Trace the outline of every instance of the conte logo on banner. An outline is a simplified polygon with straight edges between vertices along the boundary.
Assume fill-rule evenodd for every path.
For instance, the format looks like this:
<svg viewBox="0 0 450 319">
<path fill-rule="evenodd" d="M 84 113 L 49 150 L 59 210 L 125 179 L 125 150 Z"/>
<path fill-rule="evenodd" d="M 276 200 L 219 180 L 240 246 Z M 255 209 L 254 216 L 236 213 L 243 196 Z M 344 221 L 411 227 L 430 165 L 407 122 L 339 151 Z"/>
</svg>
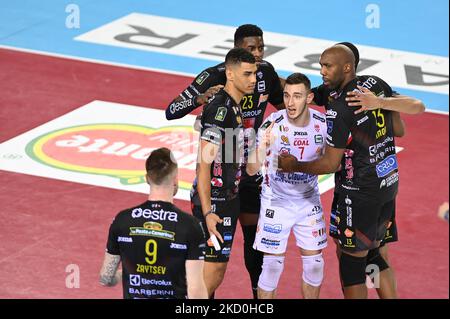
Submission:
<svg viewBox="0 0 450 319">
<path fill-rule="evenodd" d="M 185 126 L 162 127 L 157 129 L 133 124 L 90 124 L 65 128 L 47 133 L 32 140 L 26 147 L 26 153 L 33 159 L 43 164 L 60 169 L 75 172 L 108 176 L 118 178 L 123 185 L 146 183 L 145 174 L 145 161 L 153 150 L 162 147 L 171 149 L 178 164 L 179 172 L 179 188 L 189 189 L 195 177 L 195 168 L 198 143 L 198 137 L 192 127 Z"/>
</svg>

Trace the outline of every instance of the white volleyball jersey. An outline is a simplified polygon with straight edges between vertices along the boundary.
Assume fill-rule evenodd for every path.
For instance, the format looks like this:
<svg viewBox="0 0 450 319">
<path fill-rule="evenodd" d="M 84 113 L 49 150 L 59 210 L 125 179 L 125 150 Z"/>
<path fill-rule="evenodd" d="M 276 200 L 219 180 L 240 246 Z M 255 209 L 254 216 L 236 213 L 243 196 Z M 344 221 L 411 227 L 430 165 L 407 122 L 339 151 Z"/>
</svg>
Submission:
<svg viewBox="0 0 450 319">
<path fill-rule="evenodd" d="M 261 126 L 261 128 L 266 127 L 271 124 L 267 121 L 275 122 L 272 131 L 275 137 L 275 141 L 267 152 L 267 157 L 262 169 L 263 178 L 261 198 L 274 201 L 286 199 L 294 202 L 298 199 L 309 198 L 313 196 L 320 196 L 318 188 L 318 176 L 299 172 L 293 173 L 283 173 L 277 170 L 278 163 L 277 159 L 279 154 L 284 153 L 288 153 L 296 157 L 298 161 L 302 161 L 307 162 L 315 160 L 323 155 L 326 141 L 327 128 L 325 115 L 317 111 L 310 108 L 310 120 L 308 125 L 304 127 L 296 127 L 288 121 L 286 110 L 281 110 L 270 115 Z M 260 129 L 259 134 L 263 134 L 264 129 Z"/>
</svg>

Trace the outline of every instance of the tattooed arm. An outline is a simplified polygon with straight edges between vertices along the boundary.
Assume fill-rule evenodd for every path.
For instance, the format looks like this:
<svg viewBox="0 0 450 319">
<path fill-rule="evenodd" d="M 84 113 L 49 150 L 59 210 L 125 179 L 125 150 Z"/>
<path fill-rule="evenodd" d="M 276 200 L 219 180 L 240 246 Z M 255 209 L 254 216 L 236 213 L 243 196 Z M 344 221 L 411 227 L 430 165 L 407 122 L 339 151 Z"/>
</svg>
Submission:
<svg viewBox="0 0 450 319">
<path fill-rule="evenodd" d="M 100 272 L 100 276 L 99 280 L 101 285 L 108 286 L 113 286 L 117 284 L 121 280 L 122 272 L 120 269 L 118 272 L 118 268 L 120 261 L 120 255 L 112 255 L 108 253 L 105 253 L 104 261 Z"/>
</svg>

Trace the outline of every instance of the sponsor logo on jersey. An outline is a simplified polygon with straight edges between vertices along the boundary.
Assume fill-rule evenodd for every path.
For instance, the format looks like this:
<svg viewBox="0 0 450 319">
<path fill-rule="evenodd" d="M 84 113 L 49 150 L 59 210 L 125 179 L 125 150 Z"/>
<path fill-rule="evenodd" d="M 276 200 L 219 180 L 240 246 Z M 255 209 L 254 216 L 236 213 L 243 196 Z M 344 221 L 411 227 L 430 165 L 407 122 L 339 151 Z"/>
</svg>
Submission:
<svg viewBox="0 0 450 319">
<path fill-rule="evenodd" d="M 313 238 L 314 237 L 316 238 L 320 236 L 321 237 L 325 235 L 326 233 L 326 228 L 320 228 L 322 229 L 312 231 Z"/>
<path fill-rule="evenodd" d="M 365 121 L 369 119 L 369 118 L 367 115 L 357 121 L 357 126 L 358 126 L 365 122 Z"/>
<path fill-rule="evenodd" d="M 276 122 L 277 124 L 281 122 L 284 118 L 283 115 L 281 115 L 275 120 L 275 124 Z"/>
<path fill-rule="evenodd" d="M 169 110 L 171 114 L 175 114 L 175 113 L 184 109 L 188 107 L 192 106 L 192 102 L 191 98 L 186 100 L 172 103 L 170 106 Z"/>
<path fill-rule="evenodd" d="M 333 129 L 333 121 L 329 120 L 327 120 L 327 133 L 330 134 L 332 133 Z M 332 136 L 329 135 L 328 137 L 332 142 Z"/>
<path fill-rule="evenodd" d="M 281 138 L 281 144 L 284 145 L 290 145 L 290 143 L 288 137 L 284 135 L 282 135 Z"/>
<path fill-rule="evenodd" d="M 157 210 L 143 209 L 139 207 L 134 209 L 133 209 L 131 214 L 132 218 L 143 218 L 155 220 L 162 220 L 160 221 L 168 220 L 173 222 L 177 222 L 178 214 L 174 212 L 168 211 L 162 210 L 164 209 Z"/>
<path fill-rule="evenodd" d="M 133 241 L 134 240 L 130 237 L 124 237 L 120 236 L 117 238 L 117 242 L 123 242 L 132 243 Z"/>
<path fill-rule="evenodd" d="M 209 73 L 206 71 L 204 71 L 197 77 L 196 82 L 197 84 L 202 85 L 207 78 L 209 77 Z"/>
<path fill-rule="evenodd" d="M 224 121 L 225 118 L 227 113 L 227 108 L 223 107 L 219 107 L 215 116 L 215 120 L 220 121 Z"/>
<path fill-rule="evenodd" d="M 268 218 L 273 218 L 274 216 L 274 210 L 270 209 L 266 209 L 265 217 L 266 216 Z"/>
<path fill-rule="evenodd" d="M 187 250 L 187 245 L 183 244 L 171 243 L 170 248 L 172 249 L 183 250 Z"/>
<path fill-rule="evenodd" d="M 163 228 L 162 224 L 154 222 L 147 222 L 143 224 L 143 226 L 146 230 L 147 229 L 162 230 Z"/>
<path fill-rule="evenodd" d="M 296 138 L 294 141 L 294 146 L 298 146 L 296 147 L 303 146 L 309 146 L 309 140 L 306 138 Z"/>
<path fill-rule="evenodd" d="M 223 220 L 223 226 L 224 226 L 228 227 L 232 225 L 231 218 L 232 217 L 224 217 Z"/>
<path fill-rule="evenodd" d="M 324 143 L 323 138 L 323 136 L 321 135 L 316 135 L 314 136 L 315 144 L 316 144 L 320 145 Z"/>
<path fill-rule="evenodd" d="M 325 118 L 318 115 L 314 113 L 313 114 L 313 118 L 318 120 L 324 123 L 325 123 Z"/>
<path fill-rule="evenodd" d="M 224 242 L 225 241 L 231 241 L 233 237 L 232 238 L 232 233 L 228 232 L 225 232 L 223 235 Z"/>
<path fill-rule="evenodd" d="M 376 166 L 376 168 L 377 176 L 381 178 L 387 175 L 398 168 L 398 165 L 396 155 L 390 155 Z"/>
<path fill-rule="evenodd" d="M 336 118 L 337 114 L 338 114 L 337 112 L 331 109 L 328 109 L 326 112 L 326 117 L 330 119 L 332 119 Z"/>
<path fill-rule="evenodd" d="M 261 243 L 267 247 L 271 247 L 276 249 L 277 248 L 280 246 L 280 242 L 279 240 L 275 240 L 267 238 L 262 238 L 261 241 Z"/>
<path fill-rule="evenodd" d="M 347 228 L 346 229 L 344 232 L 344 234 L 347 238 L 351 238 L 353 236 L 354 232 Z"/>
<path fill-rule="evenodd" d="M 132 236 L 144 236 L 153 237 L 170 240 L 173 241 L 175 240 L 175 233 L 170 231 L 153 229 L 149 229 L 144 227 L 130 227 L 130 231 L 129 235 Z"/>
<path fill-rule="evenodd" d="M 320 125 L 318 124 L 314 124 L 314 128 L 316 132 L 320 132 Z"/>
<path fill-rule="evenodd" d="M 141 279 L 140 275 L 136 275 L 130 274 L 129 277 L 129 281 L 131 286 L 140 286 L 141 284 Z"/>
<path fill-rule="evenodd" d="M 307 136 L 308 134 L 307 132 L 299 131 L 294 131 L 294 136 Z"/>
<path fill-rule="evenodd" d="M 282 229 L 282 225 L 280 224 L 264 224 L 264 226 L 263 230 L 267 232 L 277 234 L 281 233 Z"/>
<path fill-rule="evenodd" d="M 257 84 L 257 89 L 259 93 L 260 93 L 264 92 L 266 88 L 265 81 L 263 80 L 264 81 L 259 81 Z"/>
<path fill-rule="evenodd" d="M 382 180 L 380 184 L 380 189 L 384 187 L 389 187 L 399 181 L 399 176 L 398 172 L 395 172 L 395 173 Z"/>
<path fill-rule="evenodd" d="M 223 185 L 223 180 L 220 178 L 215 178 L 215 177 L 211 179 L 211 185 L 215 187 L 222 187 Z"/>
</svg>

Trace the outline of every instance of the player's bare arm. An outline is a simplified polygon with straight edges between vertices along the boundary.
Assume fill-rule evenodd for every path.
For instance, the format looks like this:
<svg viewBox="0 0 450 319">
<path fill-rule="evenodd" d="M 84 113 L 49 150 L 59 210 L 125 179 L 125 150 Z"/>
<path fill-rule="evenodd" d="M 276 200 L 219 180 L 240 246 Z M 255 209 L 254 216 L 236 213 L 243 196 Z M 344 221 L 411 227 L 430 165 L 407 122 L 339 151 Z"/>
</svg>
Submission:
<svg viewBox="0 0 450 319">
<path fill-rule="evenodd" d="M 186 260 L 185 264 L 186 272 L 186 277 L 188 293 L 188 299 L 208 299 L 208 294 L 206 286 L 203 278 L 204 260 Z"/>
<path fill-rule="evenodd" d="M 209 232 L 211 235 L 213 234 L 223 243 L 222 237 L 216 228 L 217 223 L 223 223 L 219 216 L 212 212 L 211 201 L 211 164 L 216 157 L 219 150 L 219 146 L 204 140 L 201 140 L 199 156 L 198 175 L 198 191 L 201 203 L 202 209 L 205 215 L 206 224 Z"/>
<path fill-rule="evenodd" d="M 346 100 L 349 106 L 361 106 L 361 108 L 355 111 L 355 114 L 370 110 L 382 109 L 409 114 L 419 114 L 425 111 L 425 106 L 420 100 L 410 97 L 402 95 L 398 95 L 394 97 L 378 97 L 375 95 L 368 89 L 364 87 L 358 86 L 359 92 L 356 91 L 348 92 Z"/>
<path fill-rule="evenodd" d="M 106 252 L 104 257 L 104 261 L 100 272 L 100 276 L 99 280 L 101 285 L 108 286 L 114 286 L 120 281 L 121 277 L 121 271 L 117 271 L 121 260 L 120 255 L 112 255 Z"/>
<path fill-rule="evenodd" d="M 326 174 L 336 172 L 339 168 L 340 163 L 345 150 L 346 149 L 341 149 L 332 147 L 327 144 L 324 155 L 320 158 L 316 160 L 309 162 L 299 162 L 293 155 L 287 154 L 282 154 L 278 156 L 278 167 L 281 171 L 286 172 L 302 172 L 310 174 L 317 175 Z"/>
<path fill-rule="evenodd" d="M 402 137 L 405 135 L 406 131 L 406 127 L 404 122 L 400 115 L 400 113 L 398 112 L 393 111 L 392 113 L 393 127 L 394 136 L 397 137 Z"/>
</svg>

